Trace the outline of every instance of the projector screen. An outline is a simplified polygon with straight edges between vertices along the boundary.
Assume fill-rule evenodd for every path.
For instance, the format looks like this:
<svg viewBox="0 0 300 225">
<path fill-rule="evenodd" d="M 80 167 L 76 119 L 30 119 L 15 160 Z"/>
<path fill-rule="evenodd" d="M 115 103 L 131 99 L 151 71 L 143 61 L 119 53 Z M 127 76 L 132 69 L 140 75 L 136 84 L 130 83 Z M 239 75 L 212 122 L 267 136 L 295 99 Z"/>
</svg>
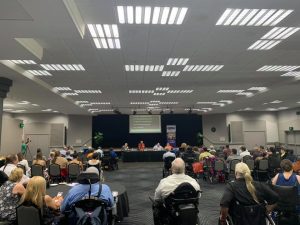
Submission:
<svg viewBox="0 0 300 225">
<path fill-rule="evenodd" d="M 161 133 L 161 116 L 159 115 L 130 115 L 129 118 L 129 133 Z"/>
</svg>

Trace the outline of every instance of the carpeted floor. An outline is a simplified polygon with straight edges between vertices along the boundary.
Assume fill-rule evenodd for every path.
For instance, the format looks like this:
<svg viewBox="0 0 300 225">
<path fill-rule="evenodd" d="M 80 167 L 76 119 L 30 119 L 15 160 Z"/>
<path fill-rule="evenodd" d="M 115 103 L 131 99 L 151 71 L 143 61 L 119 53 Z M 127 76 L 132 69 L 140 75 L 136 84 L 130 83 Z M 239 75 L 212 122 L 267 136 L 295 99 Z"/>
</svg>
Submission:
<svg viewBox="0 0 300 225">
<path fill-rule="evenodd" d="M 119 225 L 153 225 L 152 212 L 151 203 L 149 199 L 149 195 L 153 195 L 154 191 L 162 177 L 162 163 L 119 163 L 119 171 L 105 171 L 104 175 L 106 180 L 110 182 L 118 182 L 122 184 L 126 187 L 128 195 L 130 208 L 129 217 L 125 218 Z M 201 180 L 200 185 L 203 192 L 202 196 L 200 200 L 199 209 L 200 209 L 199 216 L 202 225 L 214 225 L 218 224 L 219 206 L 220 199 L 222 195 L 225 184 L 209 184 Z"/>
</svg>

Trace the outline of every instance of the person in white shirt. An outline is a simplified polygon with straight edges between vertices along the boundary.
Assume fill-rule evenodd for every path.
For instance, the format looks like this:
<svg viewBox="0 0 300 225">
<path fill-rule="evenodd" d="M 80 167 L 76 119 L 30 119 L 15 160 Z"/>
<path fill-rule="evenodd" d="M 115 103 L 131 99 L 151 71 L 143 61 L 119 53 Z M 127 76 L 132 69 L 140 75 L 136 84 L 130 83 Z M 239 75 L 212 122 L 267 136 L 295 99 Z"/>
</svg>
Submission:
<svg viewBox="0 0 300 225">
<path fill-rule="evenodd" d="M 176 158 L 172 163 L 172 165 L 171 169 L 173 174 L 161 180 L 158 186 L 155 191 L 154 200 L 157 201 L 161 201 L 174 191 L 180 184 L 185 182 L 189 183 L 194 187 L 196 191 L 200 191 L 200 186 L 195 179 L 187 175 L 185 175 L 185 165 L 184 161 L 180 158 Z"/>
<path fill-rule="evenodd" d="M 153 148 L 154 151 L 162 151 L 164 148 L 159 144 L 161 143 L 157 143 Z"/>
<path fill-rule="evenodd" d="M 12 171 L 16 168 L 17 168 L 18 160 L 17 155 L 11 154 L 6 157 L 6 161 L 5 165 L 0 168 L 0 170 L 4 172 L 9 177 Z M 23 183 L 27 183 L 29 181 L 29 177 L 23 174 L 23 176 L 20 182 Z"/>
<path fill-rule="evenodd" d="M 18 153 L 17 155 L 18 159 L 18 164 L 16 165 L 21 165 L 25 167 L 26 175 L 28 175 L 29 170 L 30 172 L 30 166 L 29 168 L 28 162 L 25 158 L 24 160 L 24 157 L 22 153 Z"/>
<path fill-rule="evenodd" d="M 251 156 L 249 155 L 251 155 L 249 151 L 247 150 L 245 146 L 241 146 L 240 148 L 241 152 L 240 154 L 240 158 L 242 158 L 247 155 Z"/>
<path fill-rule="evenodd" d="M 163 155 L 163 160 L 168 157 L 174 157 L 175 158 L 176 157 L 175 153 L 172 153 L 171 150 L 166 150 L 166 151 Z"/>
<path fill-rule="evenodd" d="M 101 159 L 102 157 L 103 159 L 103 154 L 104 154 L 102 149 L 100 148 L 102 147 L 98 147 L 98 149 L 94 151 L 94 153 L 98 153 Z"/>
</svg>

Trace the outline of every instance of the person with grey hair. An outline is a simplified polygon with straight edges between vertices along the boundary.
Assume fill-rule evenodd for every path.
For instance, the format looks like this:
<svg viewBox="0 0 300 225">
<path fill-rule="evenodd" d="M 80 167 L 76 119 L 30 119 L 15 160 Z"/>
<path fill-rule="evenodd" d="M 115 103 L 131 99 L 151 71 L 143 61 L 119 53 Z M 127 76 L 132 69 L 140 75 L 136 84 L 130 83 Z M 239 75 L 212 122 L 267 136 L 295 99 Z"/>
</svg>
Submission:
<svg viewBox="0 0 300 225">
<path fill-rule="evenodd" d="M 89 184 L 78 184 L 76 185 L 70 189 L 61 205 L 61 212 L 63 213 L 70 210 L 72 205 L 76 202 L 82 199 L 87 196 L 88 196 L 89 192 L 90 186 Z M 111 207 L 112 206 L 114 202 L 113 198 L 112 193 L 108 185 L 105 184 L 95 183 L 91 185 L 91 195 L 96 197 L 99 191 L 99 185 L 102 185 L 102 191 L 101 189 L 100 199 L 106 202 L 109 207 Z M 81 173 L 93 173 L 99 175 L 97 176 L 101 176 L 98 169 L 94 167 L 90 167 L 85 171 Z"/>
<path fill-rule="evenodd" d="M 158 186 L 155 191 L 154 201 L 161 201 L 174 191 L 180 184 L 185 182 L 189 183 L 194 187 L 196 191 L 200 191 L 200 186 L 195 179 L 187 175 L 185 175 L 185 165 L 184 161 L 180 158 L 176 158 L 172 163 L 171 169 L 173 174 L 161 180 Z"/>
</svg>

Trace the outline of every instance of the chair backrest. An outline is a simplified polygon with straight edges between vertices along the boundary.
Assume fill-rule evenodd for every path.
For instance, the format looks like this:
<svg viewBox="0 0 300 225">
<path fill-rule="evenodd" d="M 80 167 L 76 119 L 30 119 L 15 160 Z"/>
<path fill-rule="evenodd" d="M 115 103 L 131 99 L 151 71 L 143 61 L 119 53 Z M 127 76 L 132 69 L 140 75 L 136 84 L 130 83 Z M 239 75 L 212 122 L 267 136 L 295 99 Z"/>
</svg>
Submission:
<svg viewBox="0 0 300 225">
<path fill-rule="evenodd" d="M 94 167 L 98 169 L 100 175 L 101 171 L 101 166 L 99 162 L 98 164 L 94 165 L 87 164 L 87 167 Z"/>
<path fill-rule="evenodd" d="M 79 164 L 75 163 L 70 163 L 68 166 L 68 173 L 69 177 L 74 177 L 76 178 L 80 173 L 80 168 Z"/>
<path fill-rule="evenodd" d="M 49 175 L 55 177 L 61 176 L 60 175 L 60 165 L 56 164 L 50 164 L 49 167 Z"/>
<path fill-rule="evenodd" d="M 17 167 L 22 169 L 24 174 L 26 175 L 26 169 L 24 165 L 18 164 L 17 163 Z"/>
<path fill-rule="evenodd" d="M 237 164 L 241 161 L 237 159 L 234 159 L 230 161 L 230 172 L 235 172 L 235 168 L 236 164 Z"/>
<path fill-rule="evenodd" d="M 216 160 L 215 162 L 214 169 L 217 171 L 223 171 L 225 169 L 225 165 L 224 161 L 220 160 Z"/>
<path fill-rule="evenodd" d="M 253 159 L 251 155 L 245 155 L 242 159 L 242 160 L 245 164 L 247 160 L 252 160 Z"/>
<path fill-rule="evenodd" d="M 288 211 L 295 212 L 297 204 L 298 204 L 298 190 L 297 186 L 282 186 L 274 185 L 276 186 L 272 186 L 272 188 L 279 196 L 279 200 L 277 203 L 277 210 L 282 211 Z"/>
<path fill-rule="evenodd" d="M 36 176 L 42 176 L 43 178 L 44 174 L 43 173 L 43 169 L 44 169 L 42 165 L 37 164 L 33 164 L 31 167 L 31 177 Z"/>
<path fill-rule="evenodd" d="M 171 156 L 167 156 L 169 157 L 164 158 L 164 166 L 166 169 L 170 169 L 171 167 L 171 163 L 172 165 L 173 160 L 175 160 L 175 157 Z"/>
<path fill-rule="evenodd" d="M 39 209 L 33 206 L 27 206 L 21 205 L 16 208 L 17 221 L 18 225 L 42 225 L 42 220 L 41 213 Z"/>
<path fill-rule="evenodd" d="M 261 170 L 268 170 L 269 166 L 268 168 L 268 164 L 269 164 L 267 159 L 261 159 L 260 161 L 259 159 L 258 165 L 258 169 Z"/>
<path fill-rule="evenodd" d="M 248 159 L 244 161 L 245 165 L 246 163 L 248 167 L 249 167 L 250 171 L 254 170 L 254 168 L 255 164 L 253 159 Z"/>
<path fill-rule="evenodd" d="M 184 204 L 193 202 L 194 203 L 198 203 L 198 199 L 199 191 L 196 191 L 192 185 L 190 183 L 184 182 L 185 183 L 181 183 L 165 200 L 166 204 Z"/>
</svg>

